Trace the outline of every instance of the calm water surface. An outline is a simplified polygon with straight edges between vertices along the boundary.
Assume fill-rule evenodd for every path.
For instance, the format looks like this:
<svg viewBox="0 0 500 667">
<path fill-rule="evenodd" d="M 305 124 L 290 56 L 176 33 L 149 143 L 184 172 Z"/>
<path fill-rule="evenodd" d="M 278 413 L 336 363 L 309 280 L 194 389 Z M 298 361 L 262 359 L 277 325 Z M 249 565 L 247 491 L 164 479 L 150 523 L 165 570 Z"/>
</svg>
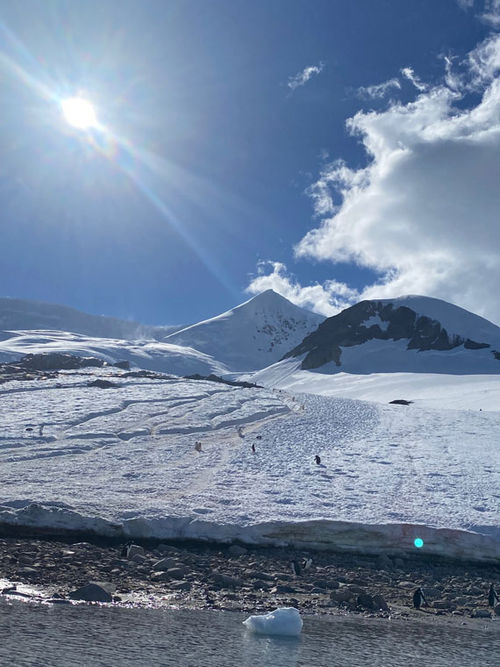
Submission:
<svg viewBox="0 0 500 667">
<path fill-rule="evenodd" d="M 248 667 L 349 666 L 394 667 L 414 665 L 421 667 L 491 667 L 500 665 L 500 623 L 493 621 L 479 621 L 471 628 L 398 621 L 336 617 L 305 617 L 303 634 L 300 639 L 261 637 L 249 633 L 242 624 L 247 614 L 230 612 L 138 609 L 58 605 L 50 606 L 14 601 L 0 600 L 0 666 L 118 666 L 141 665 L 195 667 Z"/>
</svg>

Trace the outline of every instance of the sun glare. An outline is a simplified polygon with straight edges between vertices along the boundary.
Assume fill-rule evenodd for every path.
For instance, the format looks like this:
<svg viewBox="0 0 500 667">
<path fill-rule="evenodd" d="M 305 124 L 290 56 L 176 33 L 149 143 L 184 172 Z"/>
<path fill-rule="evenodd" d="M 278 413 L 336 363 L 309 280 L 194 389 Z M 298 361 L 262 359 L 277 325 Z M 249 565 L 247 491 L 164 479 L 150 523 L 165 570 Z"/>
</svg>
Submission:
<svg viewBox="0 0 500 667">
<path fill-rule="evenodd" d="M 74 97 L 63 100 L 61 103 L 61 107 L 64 118 L 68 124 L 78 129 L 86 129 L 98 126 L 97 125 L 97 120 L 94 108 L 88 100 L 78 97 Z"/>
</svg>

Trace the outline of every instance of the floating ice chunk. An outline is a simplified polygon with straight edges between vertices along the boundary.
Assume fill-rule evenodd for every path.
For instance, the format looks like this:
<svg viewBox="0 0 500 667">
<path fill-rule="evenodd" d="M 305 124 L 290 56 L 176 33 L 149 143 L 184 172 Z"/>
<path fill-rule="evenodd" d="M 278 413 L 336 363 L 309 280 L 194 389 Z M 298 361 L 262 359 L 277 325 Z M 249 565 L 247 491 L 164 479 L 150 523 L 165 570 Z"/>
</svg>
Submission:
<svg viewBox="0 0 500 667">
<path fill-rule="evenodd" d="M 260 634 L 288 636 L 299 636 L 302 630 L 303 622 L 297 609 L 293 608 L 279 608 L 267 614 L 251 616 L 242 623 L 251 631 Z"/>
</svg>

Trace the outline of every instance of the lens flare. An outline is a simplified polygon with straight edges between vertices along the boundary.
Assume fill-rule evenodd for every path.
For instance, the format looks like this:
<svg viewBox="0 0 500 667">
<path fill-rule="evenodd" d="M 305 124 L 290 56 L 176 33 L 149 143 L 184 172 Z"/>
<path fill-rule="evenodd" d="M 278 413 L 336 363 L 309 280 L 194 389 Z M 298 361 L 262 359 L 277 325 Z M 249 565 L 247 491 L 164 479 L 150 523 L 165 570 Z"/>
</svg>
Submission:
<svg viewBox="0 0 500 667">
<path fill-rule="evenodd" d="M 88 100 L 78 97 L 74 97 L 63 100 L 61 103 L 61 109 L 64 117 L 68 124 L 78 129 L 86 129 L 98 126 L 97 125 L 97 120 L 94 108 Z"/>
<path fill-rule="evenodd" d="M 419 538 L 415 538 L 414 542 L 414 546 L 417 548 L 422 548 L 424 544 L 424 543 L 423 539 Z"/>
</svg>

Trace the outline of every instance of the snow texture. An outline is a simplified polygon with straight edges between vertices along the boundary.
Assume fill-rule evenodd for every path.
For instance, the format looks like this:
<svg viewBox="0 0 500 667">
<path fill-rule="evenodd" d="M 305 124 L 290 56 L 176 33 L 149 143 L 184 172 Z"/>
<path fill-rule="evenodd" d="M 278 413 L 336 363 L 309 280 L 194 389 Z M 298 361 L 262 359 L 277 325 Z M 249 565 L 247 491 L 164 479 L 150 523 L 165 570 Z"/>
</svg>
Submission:
<svg viewBox="0 0 500 667">
<path fill-rule="evenodd" d="M 242 623 L 251 631 L 258 634 L 298 637 L 302 630 L 303 622 L 297 609 L 293 608 L 279 608 L 264 615 L 252 615 Z"/>
<path fill-rule="evenodd" d="M 427 552 L 464 558 L 500 561 L 498 440 L 500 435 L 500 413 L 486 410 L 500 406 L 500 378 L 432 376 L 428 387 L 419 386 L 427 401 L 407 407 L 328 396 L 300 395 L 269 389 L 249 389 L 172 377 L 160 381 L 126 376 L 121 371 L 106 368 L 62 373 L 58 378 L 1 384 L 0 401 L 2 405 L 0 519 L 2 523 L 134 537 L 189 538 L 390 553 L 411 553 L 415 536 L 423 538 Z M 285 378 L 293 390 L 310 391 L 309 378 L 320 378 L 325 394 L 332 376 L 296 371 Z M 477 393 L 479 381 L 489 392 L 484 411 L 465 409 L 466 397 Z M 448 407 L 440 379 L 451 384 L 458 378 L 462 383 Z M 110 378 L 118 386 L 104 390 L 87 384 L 94 377 Z M 400 393 L 397 374 L 392 389 L 383 388 L 393 398 L 413 398 Z M 202 441 L 202 452 L 195 451 L 195 441 Z M 314 463 L 315 454 L 321 455 L 321 466 Z"/>
</svg>

